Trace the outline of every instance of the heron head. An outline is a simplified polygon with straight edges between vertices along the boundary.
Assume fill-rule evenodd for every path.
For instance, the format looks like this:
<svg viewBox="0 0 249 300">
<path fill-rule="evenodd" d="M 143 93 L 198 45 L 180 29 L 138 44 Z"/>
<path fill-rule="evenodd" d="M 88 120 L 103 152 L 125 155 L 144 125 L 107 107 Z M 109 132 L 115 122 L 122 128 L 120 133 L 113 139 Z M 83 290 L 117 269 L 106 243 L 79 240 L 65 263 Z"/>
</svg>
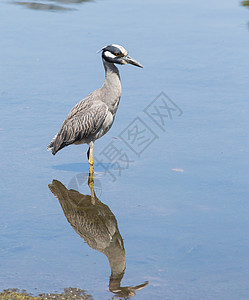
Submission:
<svg viewBox="0 0 249 300">
<path fill-rule="evenodd" d="M 143 66 L 138 62 L 136 60 L 129 56 L 127 50 L 122 47 L 122 46 L 114 44 L 112 44 L 107 46 L 106 46 L 97 52 L 103 51 L 102 52 L 102 58 L 106 61 L 110 63 L 125 64 L 130 64 L 143 68 Z"/>
</svg>

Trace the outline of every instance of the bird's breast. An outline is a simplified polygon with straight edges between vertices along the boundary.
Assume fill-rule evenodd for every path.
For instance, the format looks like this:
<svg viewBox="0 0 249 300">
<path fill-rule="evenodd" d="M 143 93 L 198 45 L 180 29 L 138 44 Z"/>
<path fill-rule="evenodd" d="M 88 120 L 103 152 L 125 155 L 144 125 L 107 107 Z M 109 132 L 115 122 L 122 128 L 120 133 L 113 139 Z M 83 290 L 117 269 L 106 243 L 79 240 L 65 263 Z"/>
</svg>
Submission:
<svg viewBox="0 0 249 300">
<path fill-rule="evenodd" d="M 109 106 L 108 104 L 108 109 L 110 113 L 114 116 L 115 116 L 120 100 L 120 96 L 118 97 L 113 101 L 110 101 Z"/>
<path fill-rule="evenodd" d="M 108 112 L 104 121 L 100 129 L 95 136 L 95 139 L 99 139 L 101 137 L 109 131 L 114 121 L 115 113 L 114 115 L 110 112 L 108 110 Z"/>
</svg>

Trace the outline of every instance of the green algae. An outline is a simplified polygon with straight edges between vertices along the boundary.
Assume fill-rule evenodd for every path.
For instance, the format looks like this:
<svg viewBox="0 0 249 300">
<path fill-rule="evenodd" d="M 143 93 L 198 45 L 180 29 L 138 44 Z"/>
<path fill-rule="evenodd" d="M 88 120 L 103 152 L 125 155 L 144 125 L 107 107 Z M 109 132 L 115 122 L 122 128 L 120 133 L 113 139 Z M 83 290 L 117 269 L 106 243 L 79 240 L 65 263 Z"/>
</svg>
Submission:
<svg viewBox="0 0 249 300">
<path fill-rule="evenodd" d="M 93 300 L 93 296 L 86 294 L 86 292 L 85 291 L 77 288 L 73 288 L 69 287 L 71 288 L 64 289 L 64 292 L 60 294 L 56 293 L 39 294 L 38 296 L 35 296 L 29 293 L 28 294 L 26 290 L 12 289 L 7 289 L 2 292 L 0 292 L 0 300 L 53 300 L 59 299 L 62 300 Z"/>
</svg>

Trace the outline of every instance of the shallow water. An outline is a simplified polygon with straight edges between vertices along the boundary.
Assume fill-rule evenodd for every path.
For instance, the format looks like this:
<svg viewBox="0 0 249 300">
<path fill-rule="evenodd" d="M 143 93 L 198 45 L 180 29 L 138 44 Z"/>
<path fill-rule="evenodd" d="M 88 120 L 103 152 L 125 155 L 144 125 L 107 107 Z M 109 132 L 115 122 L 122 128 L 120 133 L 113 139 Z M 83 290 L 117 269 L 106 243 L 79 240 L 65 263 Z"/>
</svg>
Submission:
<svg viewBox="0 0 249 300">
<path fill-rule="evenodd" d="M 55 179 L 68 189 L 75 189 L 82 195 L 92 195 L 88 183 L 88 169 L 85 145 L 67 147 L 54 156 L 46 151 L 46 146 L 58 130 L 62 122 L 73 105 L 102 84 L 104 75 L 100 55 L 95 52 L 110 42 L 120 44 L 129 50 L 129 54 L 144 65 L 144 69 L 127 66 L 119 66 L 123 86 L 122 97 L 114 125 L 107 135 L 95 143 L 95 169 L 94 188 L 98 201 L 107 206 L 112 223 L 107 223 L 123 238 L 126 266 L 120 287 L 135 287 L 148 281 L 148 285 L 136 291 L 135 299 L 248 299 L 249 289 L 249 241 L 248 237 L 249 219 L 248 156 L 249 152 L 248 125 L 249 104 L 248 99 L 248 84 L 249 10 L 239 2 L 233 1 L 122 1 L 35 1 L 7 1 L 0 2 L 2 45 L 0 49 L 1 64 L 0 81 L 1 108 L 0 135 L 1 178 L 0 205 L 0 290 L 13 287 L 27 290 L 36 294 L 43 292 L 60 292 L 68 286 L 83 289 L 95 299 L 110 299 L 115 295 L 108 290 L 111 271 L 106 254 L 91 247 L 73 227 L 59 202 L 47 187 Z"/>
</svg>

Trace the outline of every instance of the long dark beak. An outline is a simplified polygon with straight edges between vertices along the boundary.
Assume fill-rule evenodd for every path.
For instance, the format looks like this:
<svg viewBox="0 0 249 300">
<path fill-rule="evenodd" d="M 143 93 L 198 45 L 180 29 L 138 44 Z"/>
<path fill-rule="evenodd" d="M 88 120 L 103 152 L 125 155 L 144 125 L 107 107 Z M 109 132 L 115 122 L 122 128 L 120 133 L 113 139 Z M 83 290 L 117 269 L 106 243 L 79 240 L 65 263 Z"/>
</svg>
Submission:
<svg viewBox="0 0 249 300">
<path fill-rule="evenodd" d="M 128 56 L 124 56 L 123 59 L 129 64 L 131 64 L 137 66 L 141 68 L 143 68 L 143 65 L 142 65 L 134 59 L 132 57 Z"/>
</svg>

